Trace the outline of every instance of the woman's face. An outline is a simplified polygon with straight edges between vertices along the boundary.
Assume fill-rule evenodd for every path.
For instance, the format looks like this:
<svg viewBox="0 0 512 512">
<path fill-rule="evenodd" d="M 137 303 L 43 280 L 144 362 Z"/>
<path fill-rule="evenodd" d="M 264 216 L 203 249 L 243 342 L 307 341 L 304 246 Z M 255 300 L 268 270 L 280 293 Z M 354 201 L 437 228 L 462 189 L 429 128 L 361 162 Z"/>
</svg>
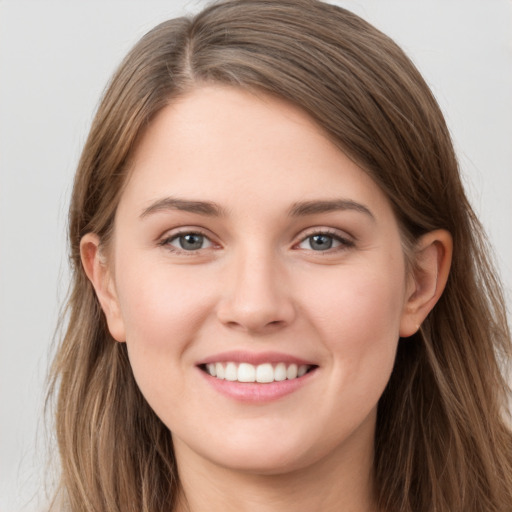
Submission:
<svg viewBox="0 0 512 512">
<path fill-rule="evenodd" d="M 377 404 L 390 375 L 412 285 L 406 273 L 398 226 L 386 197 L 368 175 L 336 148 L 306 114 L 281 100 L 225 87 L 201 87 L 163 109 L 151 124 L 136 151 L 131 175 L 117 210 L 109 264 L 111 304 L 105 309 L 114 338 L 126 342 L 135 378 L 148 403 L 172 432 L 179 464 L 193 459 L 240 470 L 271 474 L 303 468 L 319 462 L 350 457 L 371 457 Z"/>
</svg>

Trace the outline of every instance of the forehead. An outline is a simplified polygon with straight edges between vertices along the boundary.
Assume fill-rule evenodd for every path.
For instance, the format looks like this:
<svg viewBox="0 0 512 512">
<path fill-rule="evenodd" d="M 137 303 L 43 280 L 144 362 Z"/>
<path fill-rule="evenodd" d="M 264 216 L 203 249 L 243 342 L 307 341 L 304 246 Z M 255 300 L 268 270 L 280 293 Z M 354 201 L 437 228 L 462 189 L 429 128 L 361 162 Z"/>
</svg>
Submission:
<svg viewBox="0 0 512 512">
<path fill-rule="evenodd" d="M 300 200 L 349 198 L 369 202 L 375 207 L 388 207 L 386 198 L 370 177 L 332 143 L 328 136 L 304 111 L 289 103 L 269 95 L 253 93 L 225 86 L 209 86 L 196 89 L 184 96 L 173 101 L 158 114 L 149 126 L 135 151 L 130 178 L 122 198 L 120 207 L 127 203 L 142 210 L 161 196 L 175 196 L 219 202 L 229 210 L 242 210 L 259 200 L 261 208 L 276 209 Z"/>
</svg>

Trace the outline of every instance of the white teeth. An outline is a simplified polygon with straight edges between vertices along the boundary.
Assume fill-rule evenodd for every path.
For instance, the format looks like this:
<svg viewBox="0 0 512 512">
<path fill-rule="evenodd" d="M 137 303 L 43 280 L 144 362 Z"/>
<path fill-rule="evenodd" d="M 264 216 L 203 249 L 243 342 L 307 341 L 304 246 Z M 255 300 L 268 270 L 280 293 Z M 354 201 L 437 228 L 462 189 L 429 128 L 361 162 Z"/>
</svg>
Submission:
<svg viewBox="0 0 512 512">
<path fill-rule="evenodd" d="M 238 382 L 255 382 L 256 378 L 256 370 L 254 366 L 250 364 L 246 363 L 241 363 L 238 368 Z"/>
<path fill-rule="evenodd" d="M 256 381 L 260 383 L 269 383 L 274 381 L 274 372 L 273 368 L 271 364 L 261 364 L 256 367 Z"/>
<path fill-rule="evenodd" d="M 301 377 L 306 374 L 311 367 L 310 365 L 303 365 L 279 363 L 274 366 L 270 363 L 261 364 L 256 366 L 248 363 L 239 363 L 230 362 L 226 363 L 207 363 L 206 370 L 208 374 L 219 379 L 224 379 L 230 381 L 235 381 L 247 383 L 255 382 L 262 383 L 270 383 L 276 381 L 290 380 Z"/>
<path fill-rule="evenodd" d="M 297 377 L 297 374 L 298 368 L 296 364 L 292 364 L 288 367 L 287 372 L 287 378 L 291 380 Z"/>
<path fill-rule="evenodd" d="M 275 368 L 274 371 L 274 380 L 277 381 L 282 381 L 286 380 L 287 376 L 287 372 L 286 365 L 283 363 L 278 363 Z"/>
<path fill-rule="evenodd" d="M 306 365 L 300 365 L 298 368 L 297 376 L 300 377 L 304 376 L 308 370 L 308 366 Z"/>
<path fill-rule="evenodd" d="M 225 373 L 224 366 L 221 364 L 223 363 L 216 363 L 215 365 L 216 373 L 216 377 L 220 379 L 224 379 L 225 377 Z"/>
<path fill-rule="evenodd" d="M 230 362 L 226 364 L 225 375 L 225 379 L 231 381 L 236 381 L 238 377 L 237 372 L 237 367 L 234 363 Z"/>
</svg>

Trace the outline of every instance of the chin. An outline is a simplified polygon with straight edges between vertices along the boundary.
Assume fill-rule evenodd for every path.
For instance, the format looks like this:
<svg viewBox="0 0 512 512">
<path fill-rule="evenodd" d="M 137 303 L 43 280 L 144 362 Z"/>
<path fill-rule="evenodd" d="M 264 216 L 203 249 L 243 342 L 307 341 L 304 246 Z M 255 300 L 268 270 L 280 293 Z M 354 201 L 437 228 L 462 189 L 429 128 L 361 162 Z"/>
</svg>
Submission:
<svg viewBox="0 0 512 512">
<path fill-rule="evenodd" d="M 279 475 L 299 470 L 313 464 L 322 458 L 324 450 L 320 443 L 307 443 L 306 440 L 294 439 L 289 436 L 273 436 L 270 440 L 267 435 L 257 438 L 253 435 L 249 438 L 242 436 L 235 438 L 226 436 L 222 442 L 216 444 L 215 450 L 211 450 L 212 444 L 204 450 L 195 450 L 206 459 L 217 466 L 243 473 L 263 475 Z M 303 448 L 310 445 L 309 451 Z"/>
<path fill-rule="evenodd" d="M 226 456 L 220 459 L 210 461 L 219 466 L 242 473 L 265 476 L 281 475 L 290 473 L 304 468 L 308 466 L 308 462 L 301 457 L 294 454 L 277 453 L 272 454 L 268 453 L 261 453 L 256 454 L 253 452 L 240 453 L 239 451 L 231 456 Z"/>
</svg>

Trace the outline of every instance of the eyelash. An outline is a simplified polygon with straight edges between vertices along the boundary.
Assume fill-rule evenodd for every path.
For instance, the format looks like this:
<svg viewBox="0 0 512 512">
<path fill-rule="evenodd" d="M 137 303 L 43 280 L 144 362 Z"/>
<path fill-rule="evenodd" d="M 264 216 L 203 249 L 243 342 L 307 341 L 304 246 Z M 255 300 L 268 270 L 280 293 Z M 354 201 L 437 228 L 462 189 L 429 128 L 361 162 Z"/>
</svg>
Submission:
<svg viewBox="0 0 512 512">
<path fill-rule="evenodd" d="M 341 236 L 337 231 L 330 229 L 314 229 L 301 238 L 300 243 L 293 245 L 295 247 L 305 242 L 315 236 L 326 236 L 330 238 L 334 241 L 339 243 L 339 246 L 335 247 L 334 248 L 330 247 L 326 250 L 322 251 L 316 251 L 313 249 L 306 249 L 312 252 L 319 254 L 330 254 L 341 251 L 346 250 L 355 246 L 355 242 L 347 237 Z"/>
<path fill-rule="evenodd" d="M 171 242 L 177 240 L 181 237 L 188 235 L 193 235 L 203 237 L 204 239 L 209 241 L 211 245 L 214 245 L 209 236 L 200 230 L 182 230 L 169 236 L 164 237 L 161 241 L 159 241 L 158 245 L 164 247 L 171 252 L 177 254 L 181 254 L 189 256 L 193 256 L 198 254 L 198 252 L 205 248 L 202 248 L 194 250 L 186 250 L 182 248 L 178 248 L 171 245 Z"/>
<path fill-rule="evenodd" d="M 336 231 L 328 229 L 317 229 L 308 233 L 297 243 L 293 247 L 297 247 L 308 240 L 316 236 L 325 236 L 340 244 L 335 248 L 330 247 L 325 250 L 320 250 L 316 251 L 311 248 L 306 250 L 319 254 L 328 254 L 349 249 L 355 245 L 354 241 L 342 236 Z M 158 242 L 158 245 L 164 247 L 171 252 L 177 254 L 181 254 L 191 256 L 197 255 L 199 251 L 210 248 L 209 247 L 189 250 L 172 246 L 171 242 L 187 235 L 193 235 L 201 237 L 209 242 L 212 246 L 216 245 L 211 240 L 209 236 L 200 230 L 183 230 L 164 238 Z"/>
</svg>

